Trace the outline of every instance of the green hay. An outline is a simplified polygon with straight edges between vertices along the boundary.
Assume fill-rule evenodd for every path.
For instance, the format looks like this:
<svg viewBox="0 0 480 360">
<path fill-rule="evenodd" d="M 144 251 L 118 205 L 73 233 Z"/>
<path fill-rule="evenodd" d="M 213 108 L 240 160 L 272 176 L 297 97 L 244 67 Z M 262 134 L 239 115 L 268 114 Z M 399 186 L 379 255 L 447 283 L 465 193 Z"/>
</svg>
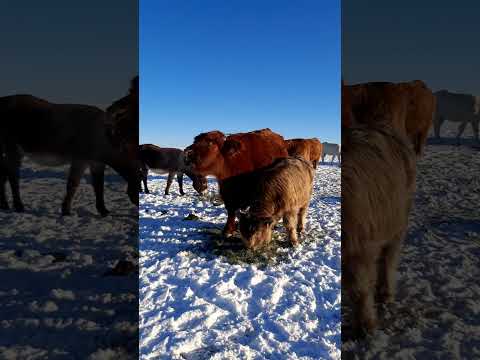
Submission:
<svg viewBox="0 0 480 360">
<path fill-rule="evenodd" d="M 287 257 L 287 253 L 283 250 L 291 247 L 290 243 L 285 240 L 285 236 L 275 231 L 272 236 L 272 241 L 266 246 L 256 251 L 245 248 L 240 236 L 237 232 L 232 236 L 228 238 L 222 237 L 222 230 L 217 228 L 210 228 L 202 231 L 208 238 L 208 243 L 206 251 L 216 256 L 222 257 L 231 264 L 254 264 L 260 267 L 264 267 L 273 265 L 279 262 L 286 261 Z"/>
</svg>

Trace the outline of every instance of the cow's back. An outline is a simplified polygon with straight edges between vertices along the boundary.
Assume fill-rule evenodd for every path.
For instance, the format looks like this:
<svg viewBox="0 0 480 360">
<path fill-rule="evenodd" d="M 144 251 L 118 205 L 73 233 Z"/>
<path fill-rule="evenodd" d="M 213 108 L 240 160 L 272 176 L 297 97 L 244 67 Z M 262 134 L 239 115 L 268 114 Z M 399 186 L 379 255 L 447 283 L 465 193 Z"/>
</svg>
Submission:
<svg viewBox="0 0 480 360">
<path fill-rule="evenodd" d="M 55 104 L 30 95 L 14 95 L 0 98 L 0 128 L 5 137 L 21 146 L 26 152 L 49 153 L 55 153 L 88 159 L 97 157 L 99 149 L 103 149 L 106 141 L 105 112 L 94 106 L 75 104 Z"/>
<path fill-rule="evenodd" d="M 172 148 L 164 148 L 151 144 L 144 144 L 139 146 L 139 152 L 140 160 L 153 170 L 169 172 L 172 171 L 182 171 L 184 168 L 184 158 L 182 149 Z"/>
<path fill-rule="evenodd" d="M 261 132 L 242 133 L 229 136 L 225 142 L 224 146 L 228 149 L 228 141 L 241 145 L 240 151 L 230 156 L 227 150 L 224 154 L 225 163 L 229 170 L 228 176 L 234 176 L 270 165 L 276 158 L 283 158 L 288 156 L 285 141 L 283 137 L 269 130 L 261 130 Z"/>
<path fill-rule="evenodd" d="M 436 112 L 440 115 L 445 117 L 468 116 L 475 114 L 478 105 L 477 104 L 476 99 L 473 95 L 465 94 L 453 93 L 445 90 L 441 90 L 434 93 L 436 100 Z"/>
</svg>

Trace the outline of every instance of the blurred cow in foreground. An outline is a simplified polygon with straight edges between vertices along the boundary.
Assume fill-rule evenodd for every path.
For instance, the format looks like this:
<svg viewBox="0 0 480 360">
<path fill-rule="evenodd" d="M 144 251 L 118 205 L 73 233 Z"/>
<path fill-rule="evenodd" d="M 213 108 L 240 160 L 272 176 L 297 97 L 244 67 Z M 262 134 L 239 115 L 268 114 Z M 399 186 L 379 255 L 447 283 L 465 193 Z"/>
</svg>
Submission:
<svg viewBox="0 0 480 360">
<path fill-rule="evenodd" d="M 228 178 L 250 172 L 269 165 L 279 158 L 284 158 L 288 156 L 284 138 L 268 129 L 263 129 L 246 133 L 239 133 L 226 136 L 221 131 L 212 131 L 195 136 L 194 143 L 185 149 L 185 163 L 197 174 L 203 176 L 211 175 L 216 177 L 219 185 L 220 194 L 225 204 L 228 214 L 228 219 L 222 234 L 230 237 L 236 229 L 235 219 L 237 210 L 248 206 L 248 197 L 242 196 L 250 190 L 249 184 L 239 184 L 239 188 L 224 187 L 224 183 Z"/>
<path fill-rule="evenodd" d="M 434 121 L 434 130 L 436 138 L 440 138 L 440 133 L 441 127 L 445 120 L 447 120 L 460 123 L 456 137 L 458 142 L 465 129 L 467 124 L 471 124 L 475 140 L 479 141 L 480 105 L 480 97 L 467 94 L 459 94 L 450 92 L 446 90 L 441 90 L 436 92 L 435 91 L 436 101 L 436 111 Z"/>
<path fill-rule="evenodd" d="M 176 174 L 179 187 L 180 195 L 184 195 L 183 184 L 183 175 L 185 174 L 192 180 L 194 189 L 201 194 L 207 189 L 208 185 L 206 177 L 194 174 L 185 164 L 184 159 L 184 153 L 181 149 L 169 148 L 163 148 L 150 144 L 144 144 L 139 146 L 139 155 L 142 169 L 141 174 L 145 192 L 148 194 L 149 190 L 147 184 L 148 170 L 151 169 L 159 173 L 168 173 L 168 178 L 165 191 L 165 195 L 168 195 L 171 184 Z"/>
<path fill-rule="evenodd" d="M 395 84 L 389 83 L 375 83 L 358 85 L 351 87 L 342 85 L 342 111 L 348 118 L 342 120 L 342 146 L 343 150 L 342 173 L 342 287 L 349 292 L 353 301 L 354 323 L 355 330 L 369 332 L 373 331 L 377 325 L 377 315 L 374 304 L 376 294 L 381 302 L 393 302 L 395 295 L 395 276 L 403 240 L 407 230 L 409 213 L 415 188 L 416 160 L 417 155 L 422 153 L 424 133 L 432 123 L 435 99 L 431 91 L 420 81 L 408 83 Z M 351 99 L 351 108 L 343 108 L 348 106 Z"/>
<path fill-rule="evenodd" d="M 250 197 L 251 201 L 247 211 L 241 215 L 239 227 L 242 238 L 247 248 L 255 250 L 271 241 L 273 227 L 281 218 L 287 231 L 288 237 L 293 246 L 298 245 L 298 237 L 304 229 L 307 212 L 312 192 L 314 174 L 314 170 L 310 162 L 300 157 L 290 157 L 283 159 L 278 159 L 271 165 L 261 169 L 225 180 L 224 188 L 231 188 L 230 195 L 238 188 L 245 188 L 241 185 L 246 183 L 250 187 L 247 193 L 241 196 Z"/>
<path fill-rule="evenodd" d="M 307 139 L 303 139 L 298 138 L 286 140 L 287 151 L 290 156 L 299 156 L 311 162 L 313 167 L 316 168 L 320 159 L 322 156 L 322 143 L 317 138 Z"/>
</svg>

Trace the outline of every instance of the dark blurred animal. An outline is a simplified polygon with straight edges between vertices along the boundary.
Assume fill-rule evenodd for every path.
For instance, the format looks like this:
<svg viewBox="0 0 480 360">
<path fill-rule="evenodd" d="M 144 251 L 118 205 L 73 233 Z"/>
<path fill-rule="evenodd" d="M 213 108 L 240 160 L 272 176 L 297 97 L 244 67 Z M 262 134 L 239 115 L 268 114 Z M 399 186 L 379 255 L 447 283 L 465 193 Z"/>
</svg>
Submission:
<svg viewBox="0 0 480 360">
<path fill-rule="evenodd" d="M 92 106 L 72 104 L 55 104 L 30 95 L 13 95 L 0 98 L 0 142 L 2 170 L 0 177 L 0 206 L 5 209 L 9 207 L 6 199 L 5 186 L 8 178 L 11 186 L 15 211 L 24 211 L 19 189 L 19 177 L 21 161 L 25 153 L 33 160 L 42 164 L 52 165 L 71 164 L 67 185 L 67 193 L 62 205 L 62 215 L 69 215 L 73 198 L 86 167 L 90 167 L 93 187 L 96 195 L 96 208 L 103 217 L 108 214 L 103 198 L 104 170 L 105 164 L 110 166 L 128 182 L 128 194 L 132 202 L 138 206 L 138 179 L 137 166 L 128 156 L 124 148 L 115 145 L 108 133 L 107 116 L 105 112 L 98 108 Z"/>
<path fill-rule="evenodd" d="M 240 176 L 247 177 L 246 182 L 252 187 L 248 195 L 250 199 L 250 205 L 247 211 L 241 215 L 239 226 L 241 235 L 246 247 L 255 250 L 271 241 L 273 227 L 281 218 L 287 231 L 288 237 L 293 246 L 298 245 L 298 236 L 304 229 L 307 212 L 312 192 L 314 170 L 310 162 L 301 157 L 289 157 L 282 159 L 278 159 L 269 166 Z"/>
<path fill-rule="evenodd" d="M 307 139 L 295 138 L 297 139 L 292 139 L 286 140 L 288 154 L 291 156 L 299 156 L 311 162 L 313 167 L 316 168 L 321 157 L 322 157 L 323 147 L 322 143 L 317 138 Z"/>
<path fill-rule="evenodd" d="M 230 177 L 246 173 L 269 165 L 278 158 L 288 157 L 285 141 L 282 136 L 268 129 L 262 129 L 254 132 L 232 134 L 227 137 L 221 131 L 212 131 L 195 136 L 194 143 L 185 149 L 185 163 L 191 168 L 194 173 L 204 176 L 211 175 L 217 178 L 221 195 L 228 213 L 228 218 L 223 232 L 225 236 L 231 236 L 235 230 L 235 213 L 238 208 L 235 201 L 231 202 L 225 201 L 225 197 L 234 198 L 239 194 L 244 193 L 243 189 L 232 189 L 233 193 L 228 195 L 223 187 L 224 181 Z"/>
<path fill-rule="evenodd" d="M 194 189 L 201 194 L 207 189 L 208 185 L 206 177 L 194 174 L 185 164 L 184 159 L 184 153 L 181 149 L 171 148 L 162 148 L 152 144 L 144 144 L 139 146 L 139 154 L 141 163 L 142 175 L 142 179 L 144 186 L 145 192 L 149 193 L 147 185 L 148 170 L 151 169 L 159 173 L 168 173 L 168 178 L 165 191 L 165 195 L 168 195 L 171 184 L 176 174 L 181 196 L 184 195 L 183 184 L 183 175 L 185 174 L 192 180 Z"/>
</svg>

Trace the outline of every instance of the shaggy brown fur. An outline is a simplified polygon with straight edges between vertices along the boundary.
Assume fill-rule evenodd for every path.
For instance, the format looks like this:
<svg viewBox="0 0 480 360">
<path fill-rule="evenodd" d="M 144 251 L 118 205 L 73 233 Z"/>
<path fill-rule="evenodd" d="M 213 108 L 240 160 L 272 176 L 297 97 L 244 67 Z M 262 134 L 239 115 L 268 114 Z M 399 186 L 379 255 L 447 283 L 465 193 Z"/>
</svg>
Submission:
<svg viewBox="0 0 480 360">
<path fill-rule="evenodd" d="M 298 243 L 298 235 L 303 231 L 308 207 L 312 192 L 314 171 L 310 163 L 301 157 L 290 157 L 285 159 L 279 159 L 266 168 L 249 173 L 247 182 L 251 185 L 249 197 L 250 201 L 248 212 L 240 217 L 240 231 L 246 247 L 255 250 L 271 241 L 273 227 L 281 218 L 287 231 L 289 240 L 295 247 Z"/>
<path fill-rule="evenodd" d="M 377 317 L 374 305 L 375 288 L 378 284 L 380 300 L 387 302 L 393 300 L 395 292 L 395 274 L 403 239 L 407 228 L 409 212 L 415 187 L 416 155 L 407 137 L 398 133 L 390 124 L 378 123 L 375 128 L 366 127 L 342 129 L 343 158 L 342 171 L 342 287 L 351 293 L 354 306 L 354 329 L 370 332 L 376 327 Z"/>
<path fill-rule="evenodd" d="M 323 149 L 322 151 L 323 146 L 319 139 L 315 138 L 309 139 L 303 139 L 298 138 L 286 140 L 287 149 L 289 156 L 299 156 L 311 162 L 314 168 L 316 168 L 320 159 L 322 156 Z"/>
<path fill-rule="evenodd" d="M 195 173 L 203 176 L 212 175 L 217 178 L 222 198 L 225 202 L 224 196 L 231 198 L 241 191 L 234 189 L 232 195 L 226 190 L 222 189 L 224 180 L 239 175 L 250 172 L 269 165 L 278 158 L 284 158 L 288 156 L 285 141 L 282 136 L 273 132 L 269 129 L 263 129 L 257 131 L 234 134 L 227 137 L 221 131 L 213 131 L 201 134 L 194 138 L 194 143 L 185 149 L 185 163 Z M 228 218 L 223 232 L 226 237 L 232 235 L 236 228 L 235 221 L 237 207 L 233 205 L 230 207 L 226 206 L 228 213 Z M 238 201 L 231 201 L 232 205 Z"/>
</svg>

